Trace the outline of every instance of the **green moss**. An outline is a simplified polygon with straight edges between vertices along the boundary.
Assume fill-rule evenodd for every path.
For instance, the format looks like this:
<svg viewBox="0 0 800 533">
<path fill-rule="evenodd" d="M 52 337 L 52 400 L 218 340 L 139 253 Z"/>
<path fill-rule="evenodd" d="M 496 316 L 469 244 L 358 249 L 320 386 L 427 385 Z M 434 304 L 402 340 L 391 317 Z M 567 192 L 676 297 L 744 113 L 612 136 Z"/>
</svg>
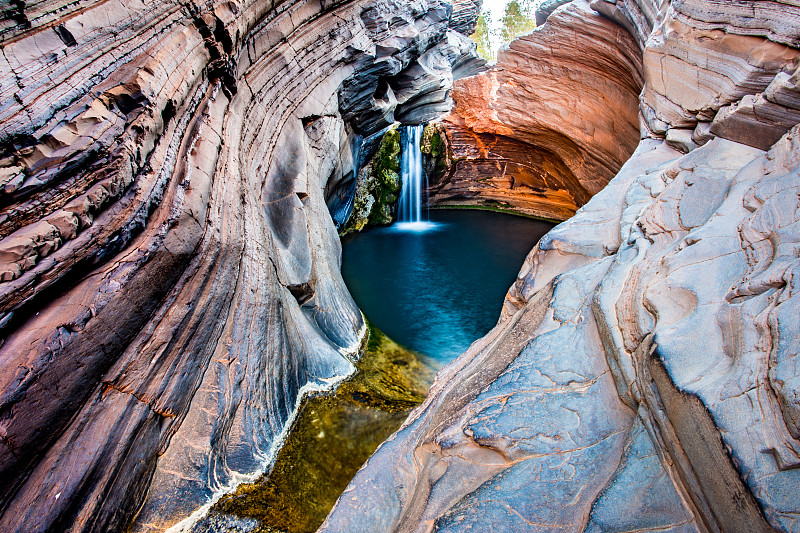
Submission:
<svg viewBox="0 0 800 533">
<path fill-rule="evenodd" d="M 430 182 L 433 184 L 439 183 L 442 179 L 447 171 L 453 163 L 453 159 L 450 153 L 444 128 L 439 123 L 430 123 L 425 126 L 422 134 L 420 146 L 425 162 L 424 164 L 430 177 Z"/>
<path fill-rule="evenodd" d="M 390 204 L 383 204 L 374 206 L 371 212 L 368 220 L 368 224 L 373 225 L 386 225 L 391 224 L 394 218 L 394 213 Z"/>
<path fill-rule="evenodd" d="M 386 225 L 392 222 L 394 215 L 394 206 L 401 188 L 400 169 L 400 160 L 401 146 L 400 133 L 397 128 L 393 127 L 384 134 L 378 150 L 366 167 L 361 172 L 357 181 L 353 211 L 349 220 L 340 234 L 344 235 L 352 231 L 359 231 L 369 224 L 376 225 Z"/>
<path fill-rule="evenodd" d="M 316 531 L 341 493 L 360 467 L 378 446 L 399 427 L 414 407 L 423 401 L 436 370 L 419 355 L 406 349 L 390 340 L 380 331 L 370 325 L 367 339 L 363 346 L 357 373 L 331 393 L 314 395 L 305 399 L 285 444 L 279 453 L 271 472 L 254 483 L 241 485 L 234 493 L 223 498 L 212 508 L 211 513 L 222 513 L 258 519 L 261 524 L 258 532 L 309 532 Z"/>
<path fill-rule="evenodd" d="M 400 133 L 396 126 L 385 133 L 376 156 L 377 164 L 373 170 L 382 176 L 381 183 L 387 186 L 391 186 L 398 187 L 399 181 L 400 162 L 401 144 Z"/>
<path fill-rule="evenodd" d="M 420 146 L 422 152 L 430 155 L 436 157 L 443 154 L 442 150 L 444 145 L 438 125 L 434 124 L 427 124 L 423 131 Z"/>
</svg>

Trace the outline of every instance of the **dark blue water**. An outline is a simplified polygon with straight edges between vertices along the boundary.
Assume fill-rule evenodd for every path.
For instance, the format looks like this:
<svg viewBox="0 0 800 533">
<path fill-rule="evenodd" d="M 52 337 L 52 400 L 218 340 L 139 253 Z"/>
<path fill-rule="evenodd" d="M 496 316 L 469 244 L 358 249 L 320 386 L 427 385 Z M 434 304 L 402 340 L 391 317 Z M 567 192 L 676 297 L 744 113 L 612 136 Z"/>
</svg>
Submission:
<svg viewBox="0 0 800 533">
<path fill-rule="evenodd" d="M 430 212 L 430 218 L 435 227 L 423 231 L 399 230 L 396 225 L 385 228 L 376 228 L 344 238 L 342 270 L 345 281 L 361 310 L 381 330 L 397 342 L 445 363 L 463 353 L 472 342 L 486 334 L 497 322 L 506 292 L 514 281 L 527 254 L 541 237 L 554 226 L 550 223 L 489 211 L 448 210 Z"/>
</svg>

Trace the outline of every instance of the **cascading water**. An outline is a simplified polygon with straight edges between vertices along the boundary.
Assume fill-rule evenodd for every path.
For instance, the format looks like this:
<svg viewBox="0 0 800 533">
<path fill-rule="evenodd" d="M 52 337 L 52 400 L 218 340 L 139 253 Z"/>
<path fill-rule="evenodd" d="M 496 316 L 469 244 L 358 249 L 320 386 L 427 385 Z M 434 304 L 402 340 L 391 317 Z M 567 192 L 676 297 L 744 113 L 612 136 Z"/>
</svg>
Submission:
<svg viewBox="0 0 800 533">
<path fill-rule="evenodd" d="M 422 155 L 420 149 L 420 143 L 423 129 L 423 125 L 402 126 L 401 135 L 401 170 L 402 188 L 398 211 L 398 227 L 410 229 L 425 229 L 429 224 L 423 219 L 422 200 L 422 193 L 424 188 L 422 166 Z"/>
</svg>

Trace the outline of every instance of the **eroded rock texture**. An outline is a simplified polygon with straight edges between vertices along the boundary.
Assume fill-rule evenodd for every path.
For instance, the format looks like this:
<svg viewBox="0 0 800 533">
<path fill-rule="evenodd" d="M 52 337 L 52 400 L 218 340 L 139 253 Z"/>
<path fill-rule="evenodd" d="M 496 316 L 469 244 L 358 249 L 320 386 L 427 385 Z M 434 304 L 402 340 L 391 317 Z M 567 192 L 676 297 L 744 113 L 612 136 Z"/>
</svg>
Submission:
<svg viewBox="0 0 800 533">
<path fill-rule="evenodd" d="M 113 531 L 131 527 L 133 531 L 161 530 L 187 517 L 221 489 L 265 469 L 303 389 L 327 387 L 349 373 L 364 329 L 363 320 L 339 275 L 339 240 L 327 206 L 342 207 L 335 197 L 354 181 L 354 149 L 358 136 L 394 121 L 394 112 L 429 114 L 431 102 L 443 101 L 453 77 L 450 67 L 470 63 L 471 50 L 461 45 L 479 6 L 472 2 L 417 1 L 151 2 L 115 0 L 104 2 L 11 3 L 0 29 L 3 53 L 0 59 L 0 328 L 0 531 Z M 403 87 L 394 102 L 375 95 L 392 84 Z"/>
<path fill-rule="evenodd" d="M 623 27 L 594 12 L 585 1 L 578 1 L 553 13 L 545 26 L 527 36 L 521 37 L 499 51 L 497 64 L 483 74 L 457 81 L 453 93 L 455 104 L 453 111 L 440 125 L 448 140 L 451 161 L 443 175 L 431 181 L 430 205 L 485 205 L 511 209 L 527 214 L 560 220 L 568 218 L 594 194 L 603 188 L 632 153 L 639 139 L 638 96 L 642 88 L 642 58 L 635 40 Z"/>
<path fill-rule="evenodd" d="M 572 218 L 548 233 L 530 254 L 506 300 L 503 314 L 496 328 L 440 373 L 427 400 L 363 467 L 327 519 L 325 531 L 798 531 L 800 478 L 798 293 L 794 277 L 800 266 L 800 131 L 794 112 L 799 4 L 795 2 L 619 1 L 593 1 L 592 6 L 630 30 L 644 57 L 640 144 L 613 179 Z M 747 115 L 741 110 L 759 98 L 780 107 L 773 115 Z M 566 11 L 587 9 L 577 2 L 550 15 L 548 26 Z M 501 124 L 502 111 L 488 108 L 491 121 Z M 572 37 L 584 30 L 563 29 Z"/>
</svg>

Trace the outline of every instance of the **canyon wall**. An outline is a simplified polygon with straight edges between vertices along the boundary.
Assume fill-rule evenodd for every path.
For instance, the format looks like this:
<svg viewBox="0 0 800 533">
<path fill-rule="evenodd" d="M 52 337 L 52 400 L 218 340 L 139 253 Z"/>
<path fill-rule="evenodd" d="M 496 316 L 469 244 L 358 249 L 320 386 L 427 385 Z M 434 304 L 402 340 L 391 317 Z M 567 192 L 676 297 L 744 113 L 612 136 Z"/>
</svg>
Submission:
<svg viewBox="0 0 800 533">
<path fill-rule="evenodd" d="M 581 36 L 597 24 L 598 13 L 627 30 L 621 53 L 637 48 L 642 64 L 643 89 L 637 105 L 640 142 L 614 178 L 570 219 L 552 230 L 531 252 L 507 297 L 498 326 L 440 372 L 427 399 L 361 469 L 323 525 L 325 531 L 796 531 L 800 512 L 800 387 L 798 300 L 794 276 L 800 267 L 800 138 L 798 86 L 800 3 L 793 1 L 726 2 L 710 0 L 576 0 L 552 13 L 544 27 L 509 47 L 553 46 L 565 57 L 579 57 L 596 47 Z M 530 120 L 530 132 L 543 129 L 536 99 L 521 96 L 515 107 L 533 112 L 503 115 L 494 102 L 512 95 L 499 87 L 470 114 L 498 131 L 509 116 L 509 132 L 527 131 L 517 123 Z M 541 89 L 585 78 L 576 62 L 553 65 L 543 58 L 556 78 Z M 621 158 L 599 144 L 584 167 L 608 170 Z M 592 112 L 578 116 L 551 116 L 555 132 L 604 115 Z M 547 27 L 567 18 L 573 21 L 558 41 Z M 462 81 L 463 87 L 487 83 L 492 78 L 485 75 Z M 595 193 L 601 182 L 583 179 L 587 190 Z M 615 110 L 619 99 L 610 98 L 603 111 Z M 530 57 L 529 71 L 538 72 L 538 57 Z M 510 75 L 492 69 L 509 84 L 516 83 Z M 578 149 L 584 144 L 579 131 L 573 129 Z"/>
<path fill-rule="evenodd" d="M 358 140 L 393 123 L 398 115 L 427 117 L 445 104 L 454 73 L 475 57 L 463 34 L 472 32 L 479 2 L 318 1 L 160 2 L 87 0 L 76 2 L 7 3 L 0 31 L 0 281 L 0 531 L 160 531 L 179 522 L 240 480 L 252 478 L 268 466 L 304 390 L 328 388 L 351 372 L 366 325 L 339 276 L 340 245 L 330 211 L 346 218 L 348 189 L 353 188 Z"/>
<path fill-rule="evenodd" d="M 517 39 L 499 51 L 497 64 L 482 74 L 457 81 L 453 91 L 455 108 L 437 127 L 448 146 L 446 166 L 430 180 L 429 205 L 474 205 L 508 209 L 530 215 L 564 221 L 607 184 L 633 152 L 639 140 L 638 98 L 642 88 L 642 55 L 635 39 L 620 25 L 597 13 L 583 2 L 557 12 L 537 32 Z"/>
</svg>

